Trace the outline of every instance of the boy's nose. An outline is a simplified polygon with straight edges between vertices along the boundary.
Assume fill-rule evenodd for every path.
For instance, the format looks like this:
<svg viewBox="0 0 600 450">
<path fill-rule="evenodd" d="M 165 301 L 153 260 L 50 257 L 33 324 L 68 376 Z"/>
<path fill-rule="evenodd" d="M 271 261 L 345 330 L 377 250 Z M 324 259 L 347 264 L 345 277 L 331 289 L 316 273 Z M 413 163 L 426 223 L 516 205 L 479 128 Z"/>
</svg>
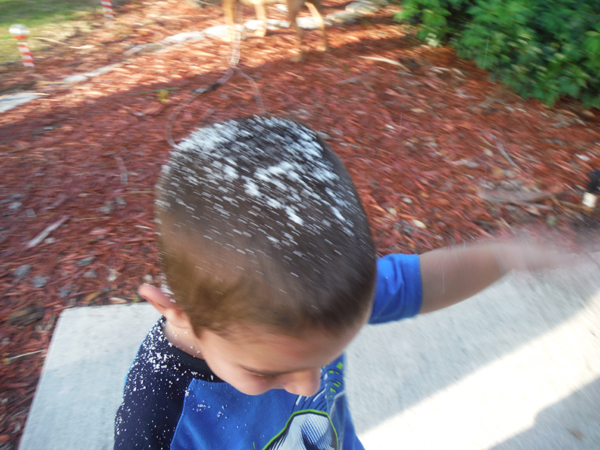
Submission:
<svg viewBox="0 0 600 450">
<path fill-rule="evenodd" d="M 295 395 L 310 396 L 314 395 L 318 390 L 320 386 L 321 371 L 319 368 L 313 369 L 297 372 L 287 375 L 287 379 L 284 381 L 283 386 L 285 390 Z"/>
</svg>

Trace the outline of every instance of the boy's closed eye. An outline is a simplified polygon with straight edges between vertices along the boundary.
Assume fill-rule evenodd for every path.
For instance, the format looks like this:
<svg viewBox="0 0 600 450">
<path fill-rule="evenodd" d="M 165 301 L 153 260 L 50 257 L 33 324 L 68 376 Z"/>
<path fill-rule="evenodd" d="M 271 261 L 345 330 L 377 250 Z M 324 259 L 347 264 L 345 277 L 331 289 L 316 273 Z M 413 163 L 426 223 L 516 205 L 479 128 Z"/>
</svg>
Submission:
<svg viewBox="0 0 600 450">
<path fill-rule="evenodd" d="M 280 372 L 264 372 L 241 366 L 243 370 L 255 376 L 265 379 L 274 379 L 286 375 L 298 372 L 302 372 L 302 370 L 296 370 Z"/>
<path fill-rule="evenodd" d="M 243 371 L 244 370 L 254 376 L 258 377 L 262 379 L 267 379 L 271 380 L 277 378 L 287 375 L 296 373 L 301 372 L 305 372 L 310 369 L 300 370 L 296 370 L 281 372 L 263 372 L 242 366 Z"/>
<path fill-rule="evenodd" d="M 242 366 L 242 369 L 254 376 L 266 379 L 273 379 L 291 372 L 266 373 L 258 371 L 253 370 Z"/>
<path fill-rule="evenodd" d="M 264 374 L 252 372 L 249 373 L 256 377 L 267 380 L 272 380 L 278 377 L 280 375 Z"/>
</svg>

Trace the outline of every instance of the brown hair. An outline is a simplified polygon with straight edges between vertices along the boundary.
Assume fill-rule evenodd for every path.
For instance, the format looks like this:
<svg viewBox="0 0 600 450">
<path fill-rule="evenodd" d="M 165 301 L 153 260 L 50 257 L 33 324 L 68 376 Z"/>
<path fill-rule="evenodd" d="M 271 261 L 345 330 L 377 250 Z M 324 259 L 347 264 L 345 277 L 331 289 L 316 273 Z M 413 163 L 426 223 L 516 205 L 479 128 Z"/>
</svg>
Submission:
<svg viewBox="0 0 600 450">
<path fill-rule="evenodd" d="M 162 268 L 175 302 L 189 318 L 197 334 L 203 329 L 224 333 L 234 325 L 255 324 L 266 326 L 280 333 L 298 335 L 304 330 L 317 327 L 333 333 L 353 325 L 363 318 L 370 307 L 375 283 L 375 251 L 368 222 L 354 186 L 344 166 L 327 145 L 310 129 L 293 121 L 276 118 L 255 117 L 216 124 L 194 132 L 178 146 L 165 166 L 157 188 L 156 214 L 159 227 L 159 244 Z"/>
</svg>

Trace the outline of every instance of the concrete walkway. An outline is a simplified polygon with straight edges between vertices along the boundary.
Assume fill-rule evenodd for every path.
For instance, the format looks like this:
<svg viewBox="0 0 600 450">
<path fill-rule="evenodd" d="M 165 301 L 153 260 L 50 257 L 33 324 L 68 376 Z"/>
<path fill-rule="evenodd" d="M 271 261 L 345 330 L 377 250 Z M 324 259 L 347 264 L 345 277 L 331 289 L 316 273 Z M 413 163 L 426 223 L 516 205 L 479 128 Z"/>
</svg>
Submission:
<svg viewBox="0 0 600 450">
<path fill-rule="evenodd" d="M 572 272 L 554 272 L 535 277 L 511 277 L 466 302 L 446 310 L 395 324 L 367 327 L 349 348 L 348 393 L 357 430 L 367 449 L 454 450 L 575 450 L 600 449 L 600 273 L 599 256 L 594 261 Z M 112 423 L 120 400 L 124 377 L 140 342 L 158 316 L 150 306 L 143 304 L 69 309 L 62 313 L 54 335 L 22 441 L 20 450 L 103 450 L 112 448 Z"/>
</svg>

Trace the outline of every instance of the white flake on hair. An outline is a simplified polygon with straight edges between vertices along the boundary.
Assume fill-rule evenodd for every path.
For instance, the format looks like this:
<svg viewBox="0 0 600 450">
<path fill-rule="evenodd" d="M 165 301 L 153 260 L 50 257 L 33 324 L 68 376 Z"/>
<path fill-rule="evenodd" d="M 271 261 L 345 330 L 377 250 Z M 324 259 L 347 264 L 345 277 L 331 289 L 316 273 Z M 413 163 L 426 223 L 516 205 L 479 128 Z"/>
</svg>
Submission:
<svg viewBox="0 0 600 450">
<path fill-rule="evenodd" d="M 347 220 L 343 217 L 338 208 L 331 206 L 331 209 L 334 214 L 340 221 L 341 222 L 345 223 L 346 221 Z"/>
<path fill-rule="evenodd" d="M 252 180 L 246 179 L 245 186 L 245 192 L 249 195 L 253 197 L 257 197 L 261 196 L 260 191 L 259 193 L 258 187 Z"/>
<path fill-rule="evenodd" d="M 283 204 L 277 200 L 273 198 L 269 198 L 266 203 L 267 205 L 272 207 L 273 208 L 281 209 L 283 208 Z"/>
<path fill-rule="evenodd" d="M 236 205 L 238 203 L 237 200 L 230 197 L 224 196 L 223 199 L 224 200 L 234 205 Z"/>
<path fill-rule="evenodd" d="M 291 207 L 286 207 L 285 209 L 287 214 L 290 219 L 291 220 L 299 225 L 303 225 L 304 221 L 296 214 L 295 210 Z"/>
<path fill-rule="evenodd" d="M 165 278 L 163 277 L 161 281 L 160 289 L 165 295 L 171 298 L 174 296 L 172 295 L 174 295 L 172 291 L 169 287 L 167 283 Z"/>
<path fill-rule="evenodd" d="M 234 180 L 238 178 L 238 175 L 236 171 L 233 167 L 229 166 L 225 166 L 224 168 L 224 172 L 228 180 Z"/>
</svg>

